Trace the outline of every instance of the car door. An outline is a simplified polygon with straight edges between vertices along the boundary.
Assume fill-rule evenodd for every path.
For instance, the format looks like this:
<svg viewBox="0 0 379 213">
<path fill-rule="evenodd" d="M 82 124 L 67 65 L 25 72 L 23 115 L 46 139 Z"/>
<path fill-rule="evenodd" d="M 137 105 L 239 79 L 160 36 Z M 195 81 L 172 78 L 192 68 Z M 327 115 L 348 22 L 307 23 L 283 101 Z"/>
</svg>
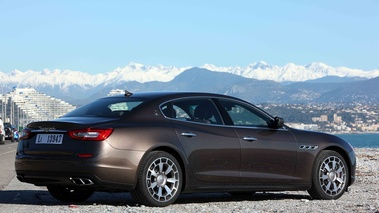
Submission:
<svg viewBox="0 0 379 213">
<path fill-rule="evenodd" d="M 230 122 L 237 134 L 241 145 L 241 183 L 256 183 L 260 185 L 274 183 L 289 183 L 295 180 L 294 170 L 296 165 L 297 149 L 295 137 L 288 131 L 284 128 L 276 129 L 270 127 L 271 117 L 252 105 L 233 100 L 223 99 L 219 102 L 230 118 Z"/>
<path fill-rule="evenodd" d="M 163 109 L 170 113 L 170 117 L 172 117 L 172 123 L 179 138 L 185 152 L 192 172 L 198 180 L 215 183 L 239 183 L 240 170 L 240 143 L 233 128 L 224 126 L 220 115 L 211 99 L 205 98 L 188 98 L 172 102 L 171 110 Z M 207 109 L 207 112 L 202 111 Z M 211 115 L 206 114 L 211 112 Z"/>
</svg>

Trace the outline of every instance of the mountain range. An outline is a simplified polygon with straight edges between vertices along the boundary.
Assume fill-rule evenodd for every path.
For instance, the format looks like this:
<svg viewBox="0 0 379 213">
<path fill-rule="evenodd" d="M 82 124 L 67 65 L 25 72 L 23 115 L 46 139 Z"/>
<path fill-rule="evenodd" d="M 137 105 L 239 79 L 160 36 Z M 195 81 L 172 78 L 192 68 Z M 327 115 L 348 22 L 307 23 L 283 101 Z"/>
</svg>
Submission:
<svg viewBox="0 0 379 213">
<path fill-rule="evenodd" d="M 106 73 L 92 75 L 84 72 L 65 70 L 51 70 L 35 71 L 29 70 L 24 72 L 15 70 L 8 74 L 0 72 L 2 94 L 9 92 L 13 87 L 31 87 L 42 93 L 59 98 L 75 105 L 80 105 L 97 98 L 105 96 L 113 89 L 126 89 L 133 92 L 144 91 L 195 91 L 212 92 L 236 96 L 257 103 L 271 103 L 338 102 L 343 103 L 356 102 L 379 103 L 379 70 L 366 71 L 341 67 L 332 67 L 322 63 L 314 63 L 304 66 L 289 63 L 282 67 L 270 65 L 265 62 L 257 62 L 244 67 L 217 67 L 213 65 L 206 64 L 201 67 L 185 67 L 181 68 L 170 66 L 147 66 L 136 63 L 129 63 L 125 68 L 119 68 Z"/>
</svg>

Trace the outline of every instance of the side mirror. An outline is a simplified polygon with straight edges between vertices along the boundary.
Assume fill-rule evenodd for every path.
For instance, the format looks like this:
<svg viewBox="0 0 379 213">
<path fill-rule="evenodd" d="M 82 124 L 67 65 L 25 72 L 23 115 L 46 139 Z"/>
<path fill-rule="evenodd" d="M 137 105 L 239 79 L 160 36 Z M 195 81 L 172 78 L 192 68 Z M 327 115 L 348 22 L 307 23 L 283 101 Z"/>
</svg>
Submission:
<svg viewBox="0 0 379 213">
<path fill-rule="evenodd" d="M 272 127 L 276 129 L 282 128 L 284 125 L 284 119 L 280 117 L 275 117 L 273 121 L 272 119 Z"/>
</svg>

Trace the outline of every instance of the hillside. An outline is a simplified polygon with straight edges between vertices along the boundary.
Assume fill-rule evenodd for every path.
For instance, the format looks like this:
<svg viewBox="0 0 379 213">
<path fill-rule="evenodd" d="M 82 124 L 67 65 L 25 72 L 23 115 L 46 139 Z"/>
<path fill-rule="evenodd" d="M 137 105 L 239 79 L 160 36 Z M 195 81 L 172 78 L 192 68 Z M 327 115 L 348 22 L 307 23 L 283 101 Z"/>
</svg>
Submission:
<svg viewBox="0 0 379 213">
<path fill-rule="evenodd" d="M 313 102 L 317 103 L 330 102 L 347 103 L 352 101 L 359 102 L 364 102 L 379 103 L 378 90 L 379 78 L 356 81 L 346 81 L 340 82 L 338 78 L 337 83 L 333 82 L 319 83 L 306 82 L 286 84 L 265 80 L 258 80 L 246 78 L 228 73 L 215 72 L 200 68 L 192 68 L 181 73 L 171 81 L 167 82 L 150 82 L 144 83 L 134 82 L 121 82 L 116 84 L 108 85 L 103 84 L 93 89 L 98 91 L 86 99 L 79 99 L 70 101 L 81 104 L 100 97 L 105 96 L 113 89 L 126 89 L 133 92 L 146 91 L 189 91 L 212 92 L 236 96 L 255 103 L 304 103 Z"/>
</svg>

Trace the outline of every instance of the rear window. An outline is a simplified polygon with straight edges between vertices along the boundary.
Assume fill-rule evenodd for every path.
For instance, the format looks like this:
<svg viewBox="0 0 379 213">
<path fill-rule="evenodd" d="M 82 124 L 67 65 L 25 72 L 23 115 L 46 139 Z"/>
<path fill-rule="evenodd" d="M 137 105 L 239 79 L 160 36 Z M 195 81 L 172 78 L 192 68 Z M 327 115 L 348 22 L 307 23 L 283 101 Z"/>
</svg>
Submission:
<svg viewBox="0 0 379 213">
<path fill-rule="evenodd" d="M 101 99 L 80 107 L 68 113 L 61 117 L 120 117 L 126 114 L 138 106 L 144 101 L 139 98 L 126 98 L 107 98 Z"/>
</svg>

